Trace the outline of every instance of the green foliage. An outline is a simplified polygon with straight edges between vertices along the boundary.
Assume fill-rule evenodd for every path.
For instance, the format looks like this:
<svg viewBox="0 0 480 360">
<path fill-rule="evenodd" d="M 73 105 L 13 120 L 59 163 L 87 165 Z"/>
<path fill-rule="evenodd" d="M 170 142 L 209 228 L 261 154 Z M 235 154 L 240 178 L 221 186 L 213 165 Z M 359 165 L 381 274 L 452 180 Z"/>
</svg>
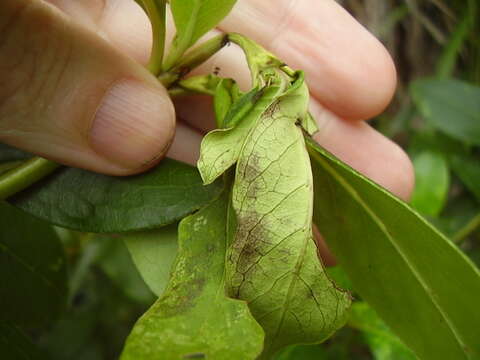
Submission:
<svg viewBox="0 0 480 360">
<path fill-rule="evenodd" d="M 25 333 L 20 330 L 17 326 L 6 322 L 0 321 L 0 353 L 4 359 L 21 360 L 47 360 L 46 355 L 40 350 L 36 346 L 28 337 Z"/>
<path fill-rule="evenodd" d="M 190 46 L 191 46 L 202 36 L 217 25 L 230 11 L 237 0 L 170 0 L 170 4 L 177 32 L 173 41 L 169 55 L 166 60 L 165 65 L 166 70 L 170 69 Z"/>
<path fill-rule="evenodd" d="M 375 310 L 383 319 L 421 359 L 473 359 L 480 356 L 480 344 L 475 330 L 480 322 L 480 315 L 476 310 L 480 296 L 480 272 L 453 244 L 398 199 L 342 163 L 310 141 L 309 145 L 315 182 L 315 198 L 314 221 L 321 229 L 331 248 L 352 281 L 354 288 Z"/>
<path fill-rule="evenodd" d="M 153 294 L 142 280 L 139 273 L 140 268 L 133 264 L 130 258 L 130 254 L 123 242 L 118 240 L 116 237 L 111 237 L 103 235 L 97 235 L 92 241 L 100 243 L 101 252 L 96 260 L 99 266 L 112 282 L 124 291 L 125 296 L 139 303 L 151 303 L 155 298 Z"/>
<path fill-rule="evenodd" d="M 138 360 L 206 358 L 245 359 L 255 359 L 262 349 L 263 331 L 251 316 L 246 303 L 226 297 L 224 290 L 224 271 L 228 231 L 228 219 L 229 195 L 226 191 L 221 197 L 197 213 L 182 220 L 179 226 L 179 249 L 171 279 L 164 294 L 137 323 L 128 339 L 122 356 L 123 360 L 133 359 Z"/>
<path fill-rule="evenodd" d="M 33 218 L 3 202 L 0 203 L 0 322 L 10 323 L 16 328 L 27 330 L 41 329 L 51 324 L 58 316 L 65 306 L 67 295 L 65 257 L 63 249 L 57 236 L 49 225 Z"/>
<path fill-rule="evenodd" d="M 121 235 L 129 250 L 135 264 L 147 285 L 148 285 L 155 295 L 161 296 L 167 285 L 169 279 L 172 266 L 176 256 L 178 247 L 177 243 L 178 235 L 177 230 L 178 224 L 171 224 L 160 229 L 148 232 L 143 232 Z"/>
<path fill-rule="evenodd" d="M 431 125 L 453 137 L 468 144 L 480 145 L 480 87 L 476 86 L 454 79 L 422 79 L 415 81 L 412 85 L 412 96 L 422 114 Z"/>
<path fill-rule="evenodd" d="M 388 360 L 392 359 L 411 360 L 415 360 L 416 358 L 412 353 L 388 328 L 383 322 L 369 306 L 366 302 L 358 302 L 353 305 L 348 323 L 350 326 L 361 330 L 364 336 L 365 340 L 368 344 L 376 360 Z"/>
<path fill-rule="evenodd" d="M 144 174 L 130 177 L 113 177 L 73 168 L 63 168 L 29 189 L 9 199 L 12 204 L 33 215 L 56 225 L 85 232 L 120 232 L 133 231 L 163 226 L 177 221 L 208 203 L 211 199 L 219 194 L 222 188 L 221 182 L 204 187 L 196 169 L 188 165 L 166 158 L 157 168 Z"/>
<path fill-rule="evenodd" d="M 318 130 L 308 109 L 308 91 L 302 71 L 295 71 L 253 41 L 238 34 L 222 34 L 190 50 L 192 46 L 230 11 L 236 0 L 169 0 L 177 32 L 164 62 L 166 0 L 137 0 L 151 20 L 154 40 L 149 69 L 172 95 L 201 94 L 212 96 L 218 129 L 207 134 L 202 143 L 199 169 L 167 159 L 146 174 L 121 179 L 64 167 L 47 176 L 58 165 L 0 144 L 0 195 L 18 208 L 0 202 L 0 354 L 8 359 L 95 360 L 116 358 L 140 360 L 206 358 L 214 359 L 343 360 L 476 359 L 480 357 L 478 300 L 480 296 L 480 274 L 466 255 L 480 265 L 480 89 L 480 65 L 462 69 L 468 56 L 480 56 L 477 35 L 476 0 L 420 3 L 382 0 L 376 11 L 392 7 L 379 32 L 384 39 L 402 25 L 401 36 L 392 42 L 402 47 L 409 35 L 419 40 L 430 36 L 445 46 L 427 46 L 433 56 L 419 56 L 427 67 L 419 69 L 407 62 L 426 49 L 416 46 L 400 49 L 400 88 L 401 99 L 376 122 L 383 132 L 401 141 L 413 157 L 417 181 L 411 205 L 449 234 L 458 247 L 435 229 L 407 205 L 315 144 L 310 136 Z M 215 74 L 184 76 L 230 42 L 243 48 L 252 77 L 252 88 L 244 94 L 233 79 L 224 79 Z M 312 236 L 312 216 L 340 263 L 335 268 L 323 269 Z M 424 74 L 436 68 L 435 78 L 420 78 L 410 83 L 401 82 L 413 74 Z M 452 31 L 448 38 L 436 27 L 441 18 Z M 338 287 L 346 288 L 356 301 L 348 313 L 351 297 Z M 424 10 L 441 9 L 428 18 Z M 52 229 L 46 222 L 66 227 Z M 17 208 L 44 220 L 35 220 Z M 405 63 L 413 69 L 405 76 Z M 425 28 L 428 33 L 409 33 Z"/>
<path fill-rule="evenodd" d="M 468 190 L 480 201 L 480 160 L 478 156 L 470 155 L 457 155 L 451 157 L 451 165 L 453 169 L 462 181 Z"/>
<path fill-rule="evenodd" d="M 448 193 L 450 178 L 448 164 L 444 156 L 440 153 L 429 151 L 423 151 L 412 158 L 415 171 L 416 186 L 411 201 L 411 205 L 417 210 L 423 214 L 433 216 L 437 216 L 440 212 L 445 204 Z"/>
</svg>

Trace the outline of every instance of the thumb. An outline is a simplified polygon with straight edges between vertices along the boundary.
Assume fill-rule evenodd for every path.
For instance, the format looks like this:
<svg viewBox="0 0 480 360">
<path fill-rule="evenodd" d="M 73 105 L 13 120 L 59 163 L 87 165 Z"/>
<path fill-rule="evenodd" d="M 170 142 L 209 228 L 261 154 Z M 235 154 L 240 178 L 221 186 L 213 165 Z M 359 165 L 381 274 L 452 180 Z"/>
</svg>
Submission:
<svg viewBox="0 0 480 360">
<path fill-rule="evenodd" d="M 0 0 L 0 141 L 68 165 L 90 169 L 94 171 L 118 175 L 124 175 L 138 172 L 152 165 L 165 154 L 174 134 L 175 118 L 173 106 L 166 91 L 151 74 L 140 65 L 118 51 L 99 37 L 70 20 L 52 6 L 38 0 Z"/>
</svg>

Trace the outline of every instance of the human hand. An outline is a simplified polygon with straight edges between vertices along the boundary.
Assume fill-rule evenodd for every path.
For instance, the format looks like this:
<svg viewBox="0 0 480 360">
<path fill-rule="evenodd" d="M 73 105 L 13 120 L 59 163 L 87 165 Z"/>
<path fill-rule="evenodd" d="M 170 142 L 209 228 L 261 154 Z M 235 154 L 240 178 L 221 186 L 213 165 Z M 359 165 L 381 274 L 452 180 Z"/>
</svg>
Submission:
<svg viewBox="0 0 480 360">
<path fill-rule="evenodd" d="M 117 175 L 135 173 L 153 165 L 164 153 L 172 139 L 175 125 L 174 110 L 165 90 L 141 65 L 147 62 L 151 41 L 148 20 L 134 0 L 3 0 L 0 5 L 0 141 L 66 164 Z M 413 185 L 413 174 L 410 161 L 399 147 L 373 129 L 363 121 L 381 112 L 391 99 L 395 86 L 395 70 L 391 59 L 383 47 L 344 10 L 332 0 L 317 1 L 313 0 L 239 0 L 232 13 L 220 26 L 219 31 L 235 31 L 252 38 L 276 54 L 293 68 L 305 70 L 311 91 L 311 111 L 318 121 L 320 132 L 314 137 L 318 142 L 350 165 L 404 199 L 408 197 Z M 178 102 L 177 112 L 183 122 L 177 125 L 177 134 L 169 153 L 171 157 L 195 163 L 202 134 L 213 127 L 212 112 L 206 110 L 206 99 L 184 99 Z M 242 80 L 249 78 L 240 56 L 232 46 L 202 66 L 198 71 L 209 72 L 218 66 L 223 74 Z"/>
</svg>

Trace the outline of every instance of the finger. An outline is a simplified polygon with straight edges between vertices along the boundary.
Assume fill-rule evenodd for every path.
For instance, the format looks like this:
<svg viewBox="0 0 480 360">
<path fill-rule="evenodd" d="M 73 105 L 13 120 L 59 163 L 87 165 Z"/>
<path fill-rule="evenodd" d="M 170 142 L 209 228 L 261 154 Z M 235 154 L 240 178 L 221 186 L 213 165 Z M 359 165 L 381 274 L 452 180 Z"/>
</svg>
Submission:
<svg viewBox="0 0 480 360">
<path fill-rule="evenodd" d="M 48 2 L 54 5 L 68 15 L 74 21 L 84 26 L 102 36 L 123 53 L 133 58 L 144 65 L 148 62 L 152 42 L 151 27 L 148 18 L 143 10 L 132 0 L 46 0 Z"/>
<path fill-rule="evenodd" d="M 337 116 L 325 109 L 313 100 L 309 109 L 317 122 L 320 130 L 312 137 L 322 146 L 349 165 L 402 199 L 407 201 L 412 192 L 414 184 L 414 174 L 411 162 L 403 150 L 396 144 L 375 130 L 366 123 L 362 122 L 349 122 L 340 120 Z"/>
<path fill-rule="evenodd" d="M 399 146 L 363 122 L 350 122 L 340 119 L 335 115 L 321 106 L 318 101 L 312 100 L 310 110 L 316 120 L 320 130 L 313 138 L 321 145 L 361 173 L 370 178 L 404 200 L 408 199 L 412 191 L 414 183 L 413 169 L 409 158 Z M 177 112 L 182 119 L 204 133 L 214 128 L 214 116 L 212 112 L 211 97 L 202 97 L 198 99 L 191 97 L 186 97 L 175 100 Z"/>
<path fill-rule="evenodd" d="M 165 89 L 140 65 L 122 54 L 93 33 L 68 19 L 52 6 L 43 2 L 26 0 L 3 0 L 0 4 L 0 77 L 2 84 L 0 91 L 0 141 L 69 165 L 85 168 L 100 172 L 121 175 L 138 172 L 153 164 L 166 152 L 174 131 L 174 110 Z"/>
<path fill-rule="evenodd" d="M 177 123 L 176 133 L 174 139 L 170 148 L 167 154 L 167 156 L 176 160 L 190 164 L 196 166 L 200 153 L 200 145 L 202 140 L 202 136 L 199 132 L 185 124 L 181 123 Z"/>
<path fill-rule="evenodd" d="M 340 6 L 334 0 L 266 0 L 262 1 L 252 0 L 238 1 L 233 11 L 222 23 L 220 27 L 223 31 L 240 33 L 255 40 L 270 50 L 293 68 L 305 70 L 312 94 L 323 105 L 344 119 L 368 119 L 380 113 L 390 101 L 394 91 L 396 82 L 395 68 L 391 59 L 384 47 Z"/>
<path fill-rule="evenodd" d="M 328 247 L 323 236 L 320 233 L 316 225 L 314 223 L 312 229 L 313 230 L 313 234 L 315 241 L 316 242 L 318 251 L 322 259 L 323 264 L 328 267 L 333 266 L 335 266 L 337 263 L 335 258 Z"/>
</svg>

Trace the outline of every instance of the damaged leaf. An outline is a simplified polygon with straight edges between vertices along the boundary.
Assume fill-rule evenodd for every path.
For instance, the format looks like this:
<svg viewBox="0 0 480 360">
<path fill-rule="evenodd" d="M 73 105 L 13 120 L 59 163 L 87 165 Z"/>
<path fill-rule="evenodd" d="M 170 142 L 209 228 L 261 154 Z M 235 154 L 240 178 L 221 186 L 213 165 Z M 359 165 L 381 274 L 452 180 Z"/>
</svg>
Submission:
<svg viewBox="0 0 480 360">
<path fill-rule="evenodd" d="M 250 314 L 246 302 L 227 298 L 224 291 L 224 276 L 225 252 L 227 237 L 227 224 L 228 194 L 224 195 L 194 215 L 187 217 L 180 223 L 178 256 L 174 265 L 172 276 L 165 293 L 138 321 L 128 339 L 121 360 L 200 359 L 222 359 L 242 360 L 255 359 L 262 350 L 263 331 Z"/>
</svg>

